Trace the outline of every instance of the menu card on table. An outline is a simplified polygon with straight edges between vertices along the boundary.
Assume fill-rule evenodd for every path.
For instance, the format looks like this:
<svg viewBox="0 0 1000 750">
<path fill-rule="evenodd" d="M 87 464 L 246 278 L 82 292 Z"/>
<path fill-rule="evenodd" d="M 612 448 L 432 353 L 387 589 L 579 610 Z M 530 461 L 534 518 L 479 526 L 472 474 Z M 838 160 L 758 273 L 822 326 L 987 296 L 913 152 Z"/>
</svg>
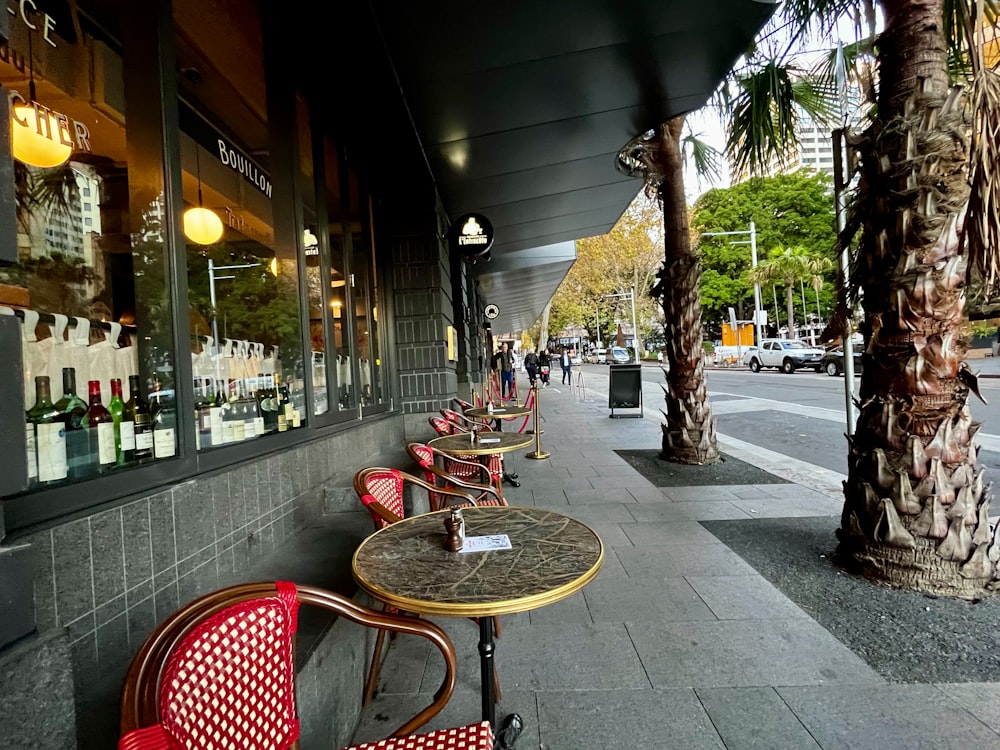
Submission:
<svg viewBox="0 0 1000 750">
<path fill-rule="evenodd" d="M 513 548 L 507 534 L 499 534 L 495 535 L 466 537 L 460 553 L 500 550 L 509 550 Z"/>
</svg>

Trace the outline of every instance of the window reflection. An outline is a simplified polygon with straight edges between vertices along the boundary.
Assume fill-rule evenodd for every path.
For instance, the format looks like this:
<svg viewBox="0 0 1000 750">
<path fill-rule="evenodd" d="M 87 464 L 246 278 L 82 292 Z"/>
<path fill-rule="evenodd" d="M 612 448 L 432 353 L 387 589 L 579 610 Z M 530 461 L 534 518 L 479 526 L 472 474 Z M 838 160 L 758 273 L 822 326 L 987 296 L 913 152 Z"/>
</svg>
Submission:
<svg viewBox="0 0 1000 750">
<path fill-rule="evenodd" d="M 335 356 L 335 374 L 337 390 L 337 409 L 342 412 L 356 409 L 356 395 L 353 376 L 353 346 L 347 293 L 348 279 L 346 268 L 344 233 L 344 216 L 340 172 L 336 151 L 332 144 L 324 141 L 324 160 L 330 252 L 330 281 L 329 300 L 330 314 L 328 319 L 332 327 Z"/>
<path fill-rule="evenodd" d="M 151 182 L 142 185 L 131 180 L 120 55 L 82 19 L 82 41 L 68 25 L 47 26 L 35 4 L 24 4 L 10 20 L 10 38 L 0 59 L 0 79 L 13 103 L 12 140 L 18 263 L 0 268 L 0 306 L 15 309 L 23 325 L 27 456 L 30 489 L 116 472 L 176 454 L 171 312 L 168 294 L 161 176 L 139 169 Z M 103 62 L 81 80 L 73 63 L 77 47 L 89 49 Z M 121 12 L 121 3 L 109 2 L 109 13 Z"/>
<path fill-rule="evenodd" d="M 306 421 L 304 374 L 307 370 L 301 344 L 297 257 L 282 257 L 275 242 L 269 157 L 269 139 L 263 69 L 263 45 L 258 13 L 247 13 L 239 0 L 217 0 L 211 6 L 224 9 L 232 22 L 223 35 L 204 18 L 210 7 L 192 0 L 177 0 L 174 5 L 178 67 L 184 74 L 179 78 L 182 182 L 186 216 L 203 211 L 200 224 L 214 229 L 202 235 L 185 226 L 194 383 L 199 449 L 208 449 L 297 428 Z"/>
</svg>

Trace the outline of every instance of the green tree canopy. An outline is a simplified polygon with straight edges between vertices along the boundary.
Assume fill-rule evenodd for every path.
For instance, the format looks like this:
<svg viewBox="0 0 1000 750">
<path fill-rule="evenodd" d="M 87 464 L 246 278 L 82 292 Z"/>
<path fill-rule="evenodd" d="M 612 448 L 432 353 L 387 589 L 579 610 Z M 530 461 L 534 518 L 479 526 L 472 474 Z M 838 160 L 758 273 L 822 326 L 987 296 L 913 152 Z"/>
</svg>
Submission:
<svg viewBox="0 0 1000 750">
<path fill-rule="evenodd" d="M 656 301 L 646 294 L 655 281 L 656 271 L 663 259 L 662 232 L 662 216 L 658 206 L 641 192 L 609 233 L 577 242 L 577 260 L 553 296 L 549 331 L 554 337 L 567 326 L 578 325 L 586 328 L 592 341 L 598 338 L 597 322 L 600 315 L 600 336 L 607 343 L 615 329 L 615 320 L 631 323 L 631 305 L 628 297 L 610 298 L 603 295 L 616 294 L 627 295 L 631 289 L 635 289 L 636 318 L 641 342 L 651 334 L 662 330 L 662 311 Z"/>
<path fill-rule="evenodd" d="M 728 306 L 736 306 L 740 319 L 748 319 L 753 308 L 753 287 L 746 275 L 752 265 L 749 244 L 735 244 L 749 242 L 749 234 L 712 237 L 701 236 L 706 232 L 749 231 L 750 220 L 756 224 L 757 249 L 791 246 L 800 247 L 813 255 L 834 261 L 835 227 L 834 203 L 828 175 L 803 169 L 788 175 L 754 179 L 723 189 L 713 189 L 699 197 L 693 209 L 692 232 L 699 245 L 703 270 L 701 288 L 703 314 L 706 324 L 725 320 Z M 820 294 L 820 303 L 825 316 L 833 306 L 833 287 L 826 283 Z M 833 281 L 832 271 L 824 271 L 824 281 Z M 807 306 L 814 311 L 815 300 L 807 300 Z"/>
</svg>

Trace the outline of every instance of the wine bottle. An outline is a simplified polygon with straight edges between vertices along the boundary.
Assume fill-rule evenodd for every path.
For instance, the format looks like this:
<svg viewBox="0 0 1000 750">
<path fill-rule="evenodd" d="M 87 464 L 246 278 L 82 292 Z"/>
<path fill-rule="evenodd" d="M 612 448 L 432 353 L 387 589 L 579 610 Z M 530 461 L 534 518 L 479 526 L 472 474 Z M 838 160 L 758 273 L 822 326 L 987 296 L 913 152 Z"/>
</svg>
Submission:
<svg viewBox="0 0 1000 750">
<path fill-rule="evenodd" d="M 88 384 L 89 406 L 84 419 L 85 427 L 88 433 L 88 442 L 93 446 L 96 442 L 96 454 L 99 467 L 102 471 L 116 463 L 115 436 L 114 421 L 109 411 L 102 403 L 100 380 L 90 380 Z"/>
<path fill-rule="evenodd" d="M 111 380 L 111 388 L 112 396 L 107 408 L 113 419 L 115 434 L 116 461 L 120 466 L 130 460 L 135 450 L 134 422 L 129 418 L 125 411 L 125 406 L 122 393 L 122 383 L 120 379 L 116 378 Z"/>
<path fill-rule="evenodd" d="M 125 406 L 123 420 L 129 420 L 132 424 L 134 439 L 134 449 L 131 457 L 126 456 L 126 460 L 136 461 L 153 458 L 153 429 L 150 406 L 141 394 L 138 375 L 129 375 L 130 397 Z"/>
<path fill-rule="evenodd" d="M 152 426 L 153 454 L 154 458 L 161 459 L 171 457 L 176 454 L 176 411 L 172 397 L 162 398 L 163 393 L 157 380 L 155 390 L 158 396 L 152 408 Z"/>
<path fill-rule="evenodd" d="M 51 401 L 49 376 L 39 376 L 35 378 L 36 384 L 36 398 L 34 406 L 26 413 L 31 437 L 29 448 L 29 468 L 33 462 L 36 469 L 34 476 L 39 482 L 46 483 L 66 479 L 68 472 L 65 434 L 65 425 L 61 413 Z"/>
<path fill-rule="evenodd" d="M 275 392 L 277 400 L 277 428 L 278 432 L 283 432 L 287 431 L 290 425 L 291 410 L 292 408 L 289 401 L 287 388 L 281 381 L 280 373 L 275 373 L 274 377 L 275 385 Z"/>
<path fill-rule="evenodd" d="M 75 368 L 68 367 L 62 369 L 63 381 L 63 395 L 55 405 L 63 416 L 68 430 L 78 430 L 83 428 L 83 420 L 87 411 L 87 405 L 76 393 Z"/>
</svg>

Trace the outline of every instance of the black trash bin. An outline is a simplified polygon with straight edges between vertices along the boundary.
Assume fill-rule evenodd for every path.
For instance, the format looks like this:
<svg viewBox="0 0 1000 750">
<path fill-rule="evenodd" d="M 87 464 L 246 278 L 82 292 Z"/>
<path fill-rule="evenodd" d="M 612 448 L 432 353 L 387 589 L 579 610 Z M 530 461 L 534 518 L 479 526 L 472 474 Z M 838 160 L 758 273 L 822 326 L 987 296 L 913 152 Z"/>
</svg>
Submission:
<svg viewBox="0 0 1000 750">
<path fill-rule="evenodd" d="M 643 418 L 642 405 L 641 364 L 611 364 L 610 369 L 609 400 L 610 418 Z M 615 414 L 615 408 L 622 409 L 640 409 L 639 413 Z"/>
</svg>

